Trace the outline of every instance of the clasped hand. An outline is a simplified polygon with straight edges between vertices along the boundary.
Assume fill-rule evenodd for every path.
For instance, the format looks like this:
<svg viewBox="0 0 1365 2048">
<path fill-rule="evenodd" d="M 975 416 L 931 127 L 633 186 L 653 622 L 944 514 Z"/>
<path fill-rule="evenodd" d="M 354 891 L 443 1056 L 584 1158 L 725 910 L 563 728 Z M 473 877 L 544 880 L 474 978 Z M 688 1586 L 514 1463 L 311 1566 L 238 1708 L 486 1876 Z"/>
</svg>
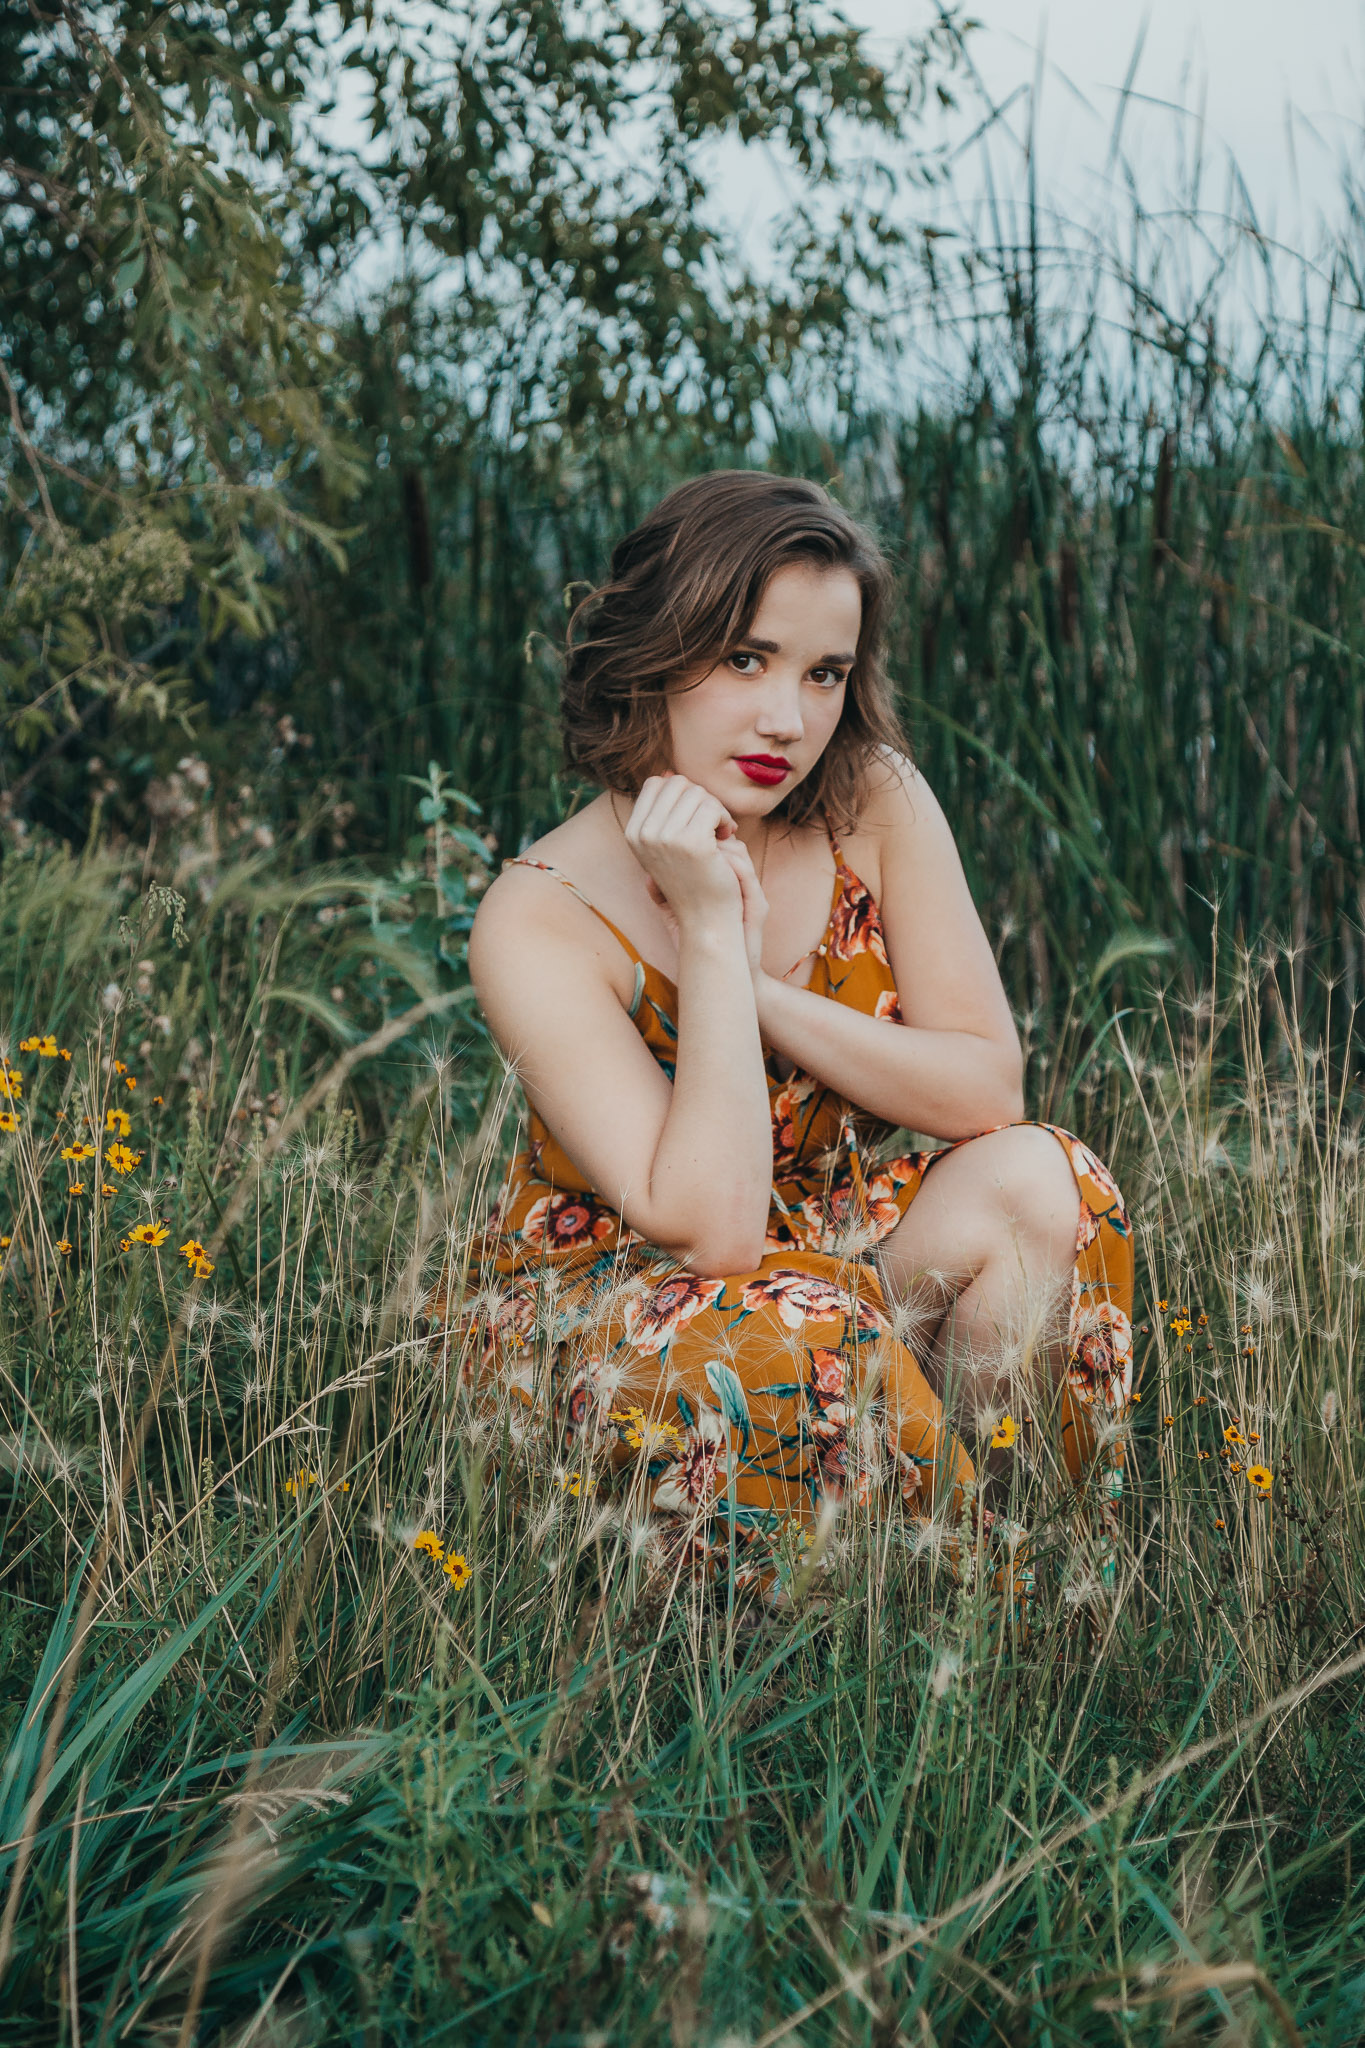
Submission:
<svg viewBox="0 0 1365 2048">
<path fill-rule="evenodd" d="M 729 810 L 705 789 L 675 771 L 646 779 L 624 828 L 625 840 L 646 874 L 649 895 L 659 907 L 679 947 L 685 935 L 724 930 L 737 914 L 741 919 L 747 959 L 753 976 L 760 975 L 763 934 L 768 906 L 750 856 Z"/>
</svg>

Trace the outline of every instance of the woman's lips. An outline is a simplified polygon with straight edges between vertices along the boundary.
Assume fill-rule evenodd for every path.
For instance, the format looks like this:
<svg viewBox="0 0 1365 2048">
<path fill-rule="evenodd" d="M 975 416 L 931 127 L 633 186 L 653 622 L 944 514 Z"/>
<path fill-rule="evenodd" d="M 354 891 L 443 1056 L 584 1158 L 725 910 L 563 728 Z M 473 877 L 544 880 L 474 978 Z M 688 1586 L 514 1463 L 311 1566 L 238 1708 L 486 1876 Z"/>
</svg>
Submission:
<svg viewBox="0 0 1365 2048">
<path fill-rule="evenodd" d="M 736 758 L 736 764 L 751 781 L 762 786 L 774 787 L 790 774 L 790 764 L 779 757 L 750 756 Z"/>
</svg>

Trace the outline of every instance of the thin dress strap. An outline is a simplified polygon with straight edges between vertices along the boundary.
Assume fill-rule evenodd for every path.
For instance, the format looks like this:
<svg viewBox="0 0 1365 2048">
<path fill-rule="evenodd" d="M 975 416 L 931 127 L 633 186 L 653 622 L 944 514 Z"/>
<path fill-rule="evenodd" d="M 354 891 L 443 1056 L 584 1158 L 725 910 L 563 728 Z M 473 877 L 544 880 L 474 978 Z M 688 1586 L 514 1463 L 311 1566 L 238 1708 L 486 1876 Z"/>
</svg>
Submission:
<svg viewBox="0 0 1365 2048">
<path fill-rule="evenodd" d="M 635 985 L 629 1014 L 634 1018 L 643 994 L 646 963 L 633 944 L 615 923 L 601 911 L 567 875 L 551 864 L 525 856 L 504 859 L 502 868 L 520 865 L 545 872 L 565 887 L 606 926 L 629 956 L 635 967 Z"/>
</svg>

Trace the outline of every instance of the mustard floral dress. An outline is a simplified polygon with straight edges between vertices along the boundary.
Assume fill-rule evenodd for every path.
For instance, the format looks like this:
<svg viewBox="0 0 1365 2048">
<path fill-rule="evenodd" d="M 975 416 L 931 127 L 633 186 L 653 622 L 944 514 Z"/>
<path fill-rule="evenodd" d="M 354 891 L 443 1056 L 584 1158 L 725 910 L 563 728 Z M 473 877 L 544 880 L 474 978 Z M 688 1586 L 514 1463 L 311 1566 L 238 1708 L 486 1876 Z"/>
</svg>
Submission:
<svg viewBox="0 0 1365 2048">
<path fill-rule="evenodd" d="M 764 1255 L 754 1271 L 702 1279 L 629 1230 L 535 1116 L 457 1289 L 444 1279 L 428 1304 L 437 1345 L 468 1386 L 521 1403 L 527 1425 L 551 1431 L 553 1452 L 576 1486 L 601 1457 L 630 1483 L 669 1560 L 726 1562 L 736 1581 L 772 1584 L 783 1534 L 810 1524 L 826 1501 L 868 1502 L 879 1492 L 919 1521 L 970 1500 L 975 1469 L 912 1354 L 896 1335 L 875 1262 L 875 1245 L 897 1225 L 936 1163 L 956 1147 L 896 1152 L 891 1129 L 800 1070 L 783 1073 L 768 1055 L 774 1178 Z M 1100 1451 L 1109 1496 L 1122 1488 L 1121 1453 L 1108 1423 L 1122 1419 L 1131 1394 L 1133 1257 L 1129 1216 L 1109 1170 L 1077 1136 L 1048 1124 L 1076 1175 L 1078 1220 L 1069 1323 L 1069 1364 L 1059 1409 L 1060 1446 L 1071 1478 L 1080 1479 Z M 829 917 L 809 988 L 896 1027 L 902 1019 L 877 904 L 830 835 L 836 870 Z M 630 1018 L 670 1079 L 678 1037 L 676 987 L 557 869 L 526 859 L 569 888 L 612 931 L 635 965 Z M 896 1387 L 899 1430 L 887 1431 L 884 1387 Z"/>
</svg>

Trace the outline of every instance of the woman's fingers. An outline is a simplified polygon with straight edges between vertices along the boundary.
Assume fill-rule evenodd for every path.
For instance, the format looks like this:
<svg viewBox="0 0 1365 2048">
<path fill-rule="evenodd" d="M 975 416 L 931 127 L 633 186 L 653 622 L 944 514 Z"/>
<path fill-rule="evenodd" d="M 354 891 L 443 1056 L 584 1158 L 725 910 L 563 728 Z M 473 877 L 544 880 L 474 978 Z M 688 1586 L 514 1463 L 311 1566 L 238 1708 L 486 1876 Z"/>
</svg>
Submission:
<svg viewBox="0 0 1365 2048">
<path fill-rule="evenodd" d="M 711 842 L 730 838 L 736 831 L 735 821 L 726 808 L 705 789 L 678 774 L 646 779 L 625 831 L 628 843 L 652 846 L 675 841 L 695 831 L 699 837 L 709 837 Z"/>
<path fill-rule="evenodd" d="M 751 969 L 755 974 L 761 970 L 764 929 L 769 906 L 747 847 L 737 838 L 722 845 L 720 851 L 733 870 L 739 886 L 742 918 L 747 953 Z"/>
</svg>

